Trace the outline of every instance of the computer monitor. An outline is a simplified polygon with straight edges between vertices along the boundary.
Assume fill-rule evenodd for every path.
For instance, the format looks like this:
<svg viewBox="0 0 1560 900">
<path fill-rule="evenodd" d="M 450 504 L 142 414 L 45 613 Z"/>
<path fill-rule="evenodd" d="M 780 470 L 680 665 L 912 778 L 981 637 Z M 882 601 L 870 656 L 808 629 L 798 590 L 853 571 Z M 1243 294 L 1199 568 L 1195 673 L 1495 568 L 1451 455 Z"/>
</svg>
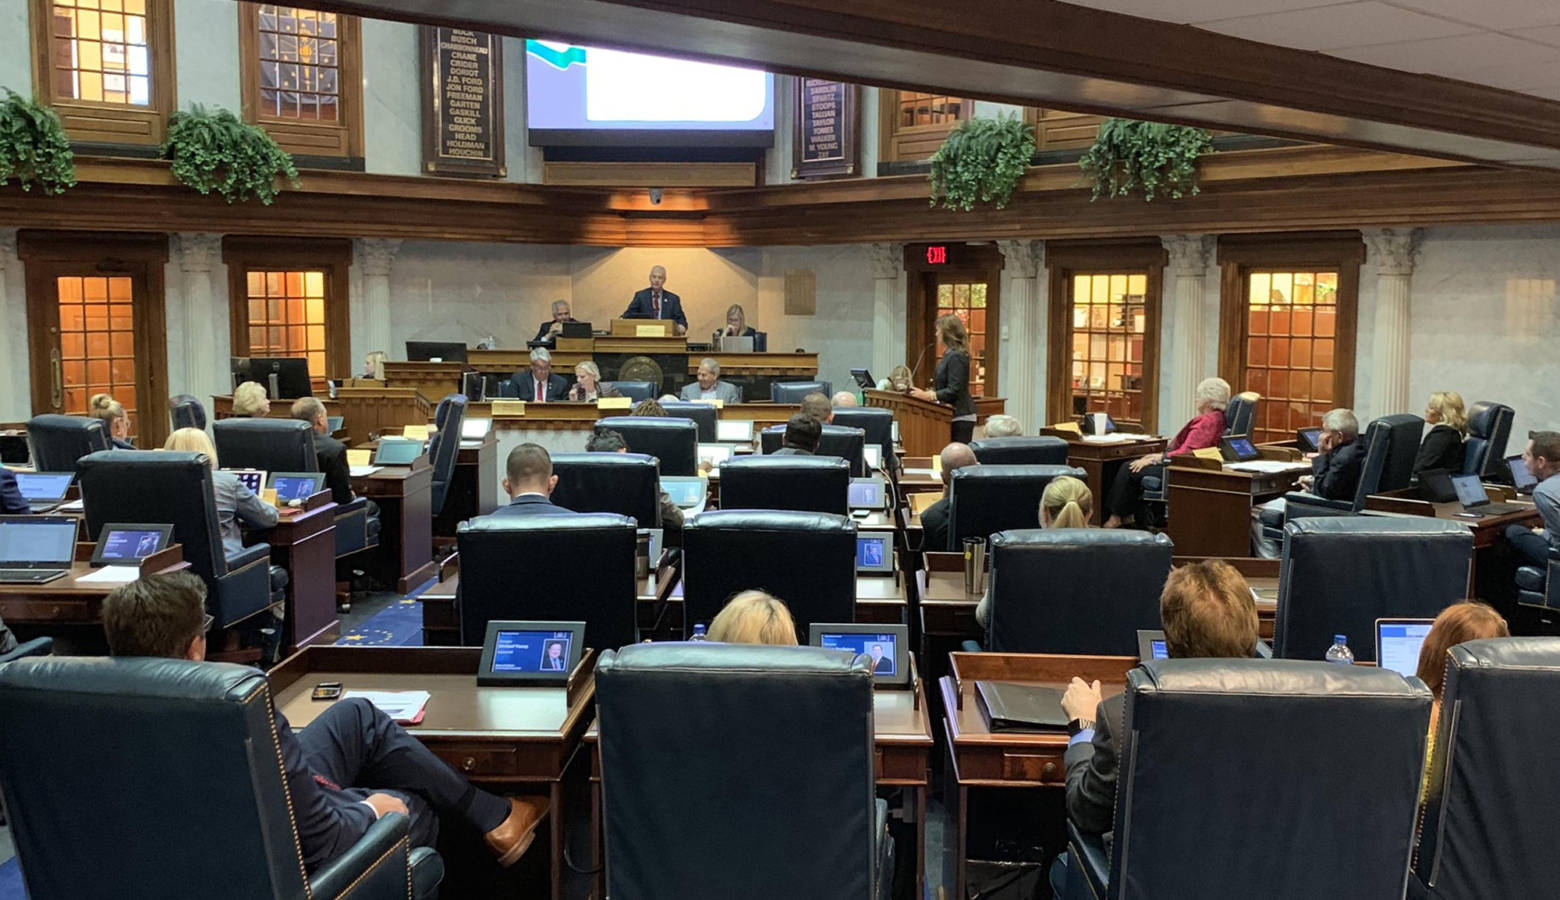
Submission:
<svg viewBox="0 0 1560 900">
<path fill-rule="evenodd" d="M 848 488 L 848 507 L 854 509 L 882 510 L 886 505 L 886 482 L 880 477 L 851 478 Z"/>
<path fill-rule="evenodd" d="M 344 424 L 344 416 L 327 416 L 327 428 L 329 433 L 333 434 L 343 428 Z"/>
<path fill-rule="evenodd" d="M 1537 478 L 1531 474 L 1521 454 L 1504 458 L 1517 492 L 1523 494 L 1531 494 L 1538 483 Z"/>
<path fill-rule="evenodd" d="M 865 444 L 863 450 L 863 457 L 866 468 L 870 471 L 876 471 L 882 469 L 882 447 L 878 444 Z"/>
<path fill-rule="evenodd" d="M 1164 630 L 1140 629 L 1136 631 L 1138 642 L 1140 662 L 1152 659 L 1170 659 Z"/>
<path fill-rule="evenodd" d="M 871 657 L 873 662 L 874 682 L 882 687 L 909 687 L 911 674 L 908 626 L 902 624 L 814 623 L 809 626 L 809 644 L 827 648 L 848 650 Z"/>
<path fill-rule="evenodd" d="M 268 487 L 275 489 L 278 505 L 286 505 L 296 502 L 300 503 L 323 489 L 324 473 L 271 473 Z"/>
<path fill-rule="evenodd" d="M 588 339 L 592 337 L 592 323 L 584 321 L 571 321 L 562 324 L 560 336 L 567 339 L 583 338 Z"/>
<path fill-rule="evenodd" d="M 477 679 L 479 686 L 512 686 L 564 684 L 583 656 L 585 622 L 494 620 L 488 622 Z"/>
<path fill-rule="evenodd" d="M 466 362 L 468 358 L 468 349 L 465 342 L 417 341 L 406 341 L 407 361 L 418 361 Z"/>
<path fill-rule="evenodd" d="M 231 365 L 235 387 L 244 381 L 255 381 L 266 389 L 268 397 L 273 400 L 289 400 L 312 395 L 312 386 L 307 359 L 303 357 L 233 357 Z"/>
<path fill-rule="evenodd" d="M 62 500 L 69 488 L 74 476 L 68 472 L 16 472 L 15 476 L 18 488 L 24 500 L 32 504 L 43 503 L 54 503 Z"/>
<path fill-rule="evenodd" d="M 680 509 L 689 509 L 698 507 L 705 501 L 708 489 L 707 483 L 703 478 L 696 476 L 662 476 L 659 483 L 661 488 Z"/>
<path fill-rule="evenodd" d="M 1433 624 L 1433 619 L 1382 618 L 1375 621 L 1376 643 L 1376 657 L 1378 667 L 1395 671 L 1407 677 L 1417 674 L 1420 649 Z"/>
<path fill-rule="evenodd" d="M 1219 449 L 1225 461 L 1237 461 L 1244 462 L 1260 458 L 1261 454 L 1249 437 L 1228 437 L 1221 440 Z"/>
<path fill-rule="evenodd" d="M 169 545 L 173 528 L 172 524 L 150 524 L 110 523 L 102 527 L 91 561 L 93 566 L 116 565 L 132 565 L 164 549 Z"/>
<path fill-rule="evenodd" d="M 696 451 L 696 455 L 701 465 L 708 460 L 712 468 L 719 468 L 732 456 L 732 449 L 730 445 L 715 443 L 698 443 Z"/>
<path fill-rule="evenodd" d="M 893 532 L 859 532 L 857 539 L 856 571 L 860 575 L 892 575 L 894 571 Z"/>
<path fill-rule="evenodd" d="M 485 439 L 490 431 L 492 422 L 491 418 L 479 418 L 463 418 L 461 438 L 464 441 L 481 441 Z"/>
<path fill-rule="evenodd" d="M 265 470 L 249 469 L 233 469 L 225 470 L 236 476 L 241 483 L 253 493 L 259 495 L 266 484 L 268 474 Z"/>
<path fill-rule="evenodd" d="M 423 442 L 418 440 L 381 438 L 372 461 L 374 466 L 410 466 L 423 453 Z"/>
<path fill-rule="evenodd" d="M 722 443 L 752 443 L 755 422 L 751 420 L 719 419 L 716 424 L 716 441 Z"/>
</svg>

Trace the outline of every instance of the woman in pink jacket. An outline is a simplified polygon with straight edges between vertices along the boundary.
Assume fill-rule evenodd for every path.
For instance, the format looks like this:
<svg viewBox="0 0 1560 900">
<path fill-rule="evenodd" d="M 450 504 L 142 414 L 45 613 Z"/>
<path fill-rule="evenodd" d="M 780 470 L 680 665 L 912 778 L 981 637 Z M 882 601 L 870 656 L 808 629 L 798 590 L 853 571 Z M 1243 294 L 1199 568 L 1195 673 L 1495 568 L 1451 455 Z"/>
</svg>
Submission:
<svg viewBox="0 0 1560 900">
<path fill-rule="evenodd" d="M 1142 456 L 1120 467 L 1106 494 L 1105 510 L 1110 514 L 1103 527 L 1114 528 L 1136 523 L 1142 511 L 1143 478 L 1150 475 L 1163 478 L 1164 468 L 1170 458 L 1197 450 L 1218 446 L 1225 430 L 1225 411 L 1231 395 L 1230 385 L 1221 378 L 1211 377 L 1200 382 L 1196 390 L 1196 415 L 1180 430 L 1164 452 Z"/>
</svg>

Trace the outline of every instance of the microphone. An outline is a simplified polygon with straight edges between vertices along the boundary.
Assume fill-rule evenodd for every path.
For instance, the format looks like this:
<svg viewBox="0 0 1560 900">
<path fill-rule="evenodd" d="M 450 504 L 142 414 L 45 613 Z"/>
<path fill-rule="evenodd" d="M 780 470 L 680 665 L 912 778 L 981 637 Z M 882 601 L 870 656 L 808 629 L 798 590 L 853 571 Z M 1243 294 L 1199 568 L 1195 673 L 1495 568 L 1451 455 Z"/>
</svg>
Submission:
<svg viewBox="0 0 1560 900">
<path fill-rule="evenodd" d="M 926 345 L 921 352 L 916 362 L 911 369 L 912 388 L 914 378 L 921 362 L 923 362 L 927 352 L 935 346 L 936 342 L 935 340 Z"/>
</svg>

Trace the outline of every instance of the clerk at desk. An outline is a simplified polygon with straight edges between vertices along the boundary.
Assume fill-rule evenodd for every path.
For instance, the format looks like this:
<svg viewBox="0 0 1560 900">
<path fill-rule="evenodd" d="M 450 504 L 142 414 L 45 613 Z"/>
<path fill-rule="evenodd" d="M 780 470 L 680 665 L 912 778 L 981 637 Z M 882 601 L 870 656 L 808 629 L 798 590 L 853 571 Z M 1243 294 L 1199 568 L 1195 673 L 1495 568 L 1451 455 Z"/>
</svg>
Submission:
<svg viewBox="0 0 1560 900">
<path fill-rule="evenodd" d="M 686 333 L 687 323 L 678 295 L 663 289 L 667 273 L 663 266 L 657 265 L 650 270 L 649 278 L 650 286 L 637 292 L 622 317 L 626 319 L 642 318 L 647 319 L 670 320 L 675 323 L 675 333 L 680 336 Z"/>
<path fill-rule="evenodd" d="M 572 315 L 569 302 L 560 298 L 552 303 L 552 319 L 541 324 L 533 342 L 551 342 L 561 333 L 563 324 L 576 321 Z"/>
</svg>

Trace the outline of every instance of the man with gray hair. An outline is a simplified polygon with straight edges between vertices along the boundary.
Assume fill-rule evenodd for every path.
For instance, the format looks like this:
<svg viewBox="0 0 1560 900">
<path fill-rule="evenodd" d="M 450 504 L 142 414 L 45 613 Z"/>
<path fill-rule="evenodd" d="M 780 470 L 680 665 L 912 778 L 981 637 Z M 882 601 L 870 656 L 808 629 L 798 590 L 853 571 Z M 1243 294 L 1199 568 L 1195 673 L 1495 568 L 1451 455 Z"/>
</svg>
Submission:
<svg viewBox="0 0 1560 900">
<path fill-rule="evenodd" d="M 835 409 L 860 407 L 857 396 L 854 392 L 842 390 L 834 393 L 831 399 L 831 406 Z"/>
<path fill-rule="evenodd" d="M 1318 453 L 1312 458 L 1312 474 L 1299 478 L 1299 485 L 1303 491 L 1329 500 L 1352 500 L 1361 476 L 1366 449 L 1359 437 L 1359 422 L 1353 411 L 1346 408 L 1334 408 L 1324 415 Z M 1275 510 L 1282 513 L 1285 508 L 1285 498 L 1278 498 L 1253 508 L 1251 530 L 1255 555 L 1267 559 L 1279 559 L 1282 549 L 1279 540 L 1265 536 L 1261 516 L 1263 510 Z"/>
<path fill-rule="evenodd" d="M 989 438 L 1022 436 L 1022 427 L 1015 417 L 1004 414 L 994 414 L 988 418 L 985 428 L 985 437 Z"/>
<path fill-rule="evenodd" d="M 551 354 L 544 348 L 535 348 L 529 354 L 529 369 L 516 372 L 507 383 L 508 387 L 501 390 L 503 397 L 514 397 L 527 402 L 558 402 L 563 400 L 569 385 L 565 377 L 551 373 Z"/>
<path fill-rule="evenodd" d="M 663 289 L 667 276 L 666 269 L 660 265 L 654 265 L 649 274 L 649 287 L 635 293 L 622 318 L 629 319 L 641 318 L 673 321 L 675 335 L 684 335 L 687 330 L 687 321 L 677 294 Z"/>
<path fill-rule="evenodd" d="M 736 385 L 720 380 L 720 365 L 714 358 L 703 358 L 697 372 L 697 381 L 683 387 L 680 396 L 681 401 L 719 400 L 725 403 L 738 403 L 741 398 L 740 392 Z"/>
<path fill-rule="evenodd" d="M 576 321 L 572 316 L 569 301 L 559 298 L 552 303 L 552 319 L 542 323 L 533 342 L 553 342 L 557 336 L 561 333 L 563 324 Z"/>
</svg>

